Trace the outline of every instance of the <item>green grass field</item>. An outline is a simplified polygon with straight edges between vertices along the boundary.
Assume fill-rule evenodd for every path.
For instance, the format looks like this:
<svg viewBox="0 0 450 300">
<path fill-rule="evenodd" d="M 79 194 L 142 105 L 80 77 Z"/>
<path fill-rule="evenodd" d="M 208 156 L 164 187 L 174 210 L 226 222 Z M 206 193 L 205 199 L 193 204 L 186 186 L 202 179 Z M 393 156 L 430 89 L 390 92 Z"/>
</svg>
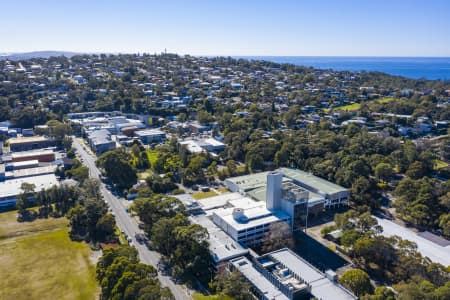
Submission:
<svg viewBox="0 0 450 300">
<path fill-rule="evenodd" d="M 196 293 L 192 295 L 192 299 L 195 300 L 232 300 L 232 298 L 228 297 L 222 297 L 218 295 L 205 295 L 198 293 Z"/>
<path fill-rule="evenodd" d="M 385 97 L 383 98 L 382 98 L 375 100 L 375 102 L 380 103 L 388 103 L 394 100 L 394 98 L 392 97 Z"/>
<path fill-rule="evenodd" d="M 57 218 L 39 219 L 33 222 L 17 222 L 17 211 L 11 211 L 7 212 L 0 213 L 0 241 L 3 239 L 42 231 L 55 229 L 56 228 L 65 228 L 68 224 L 68 220 L 65 218 Z"/>
<path fill-rule="evenodd" d="M 444 161 L 436 159 L 435 161 L 434 159 L 434 170 L 438 170 L 443 168 L 448 167 L 448 163 L 447 163 Z"/>
<path fill-rule="evenodd" d="M 23 299 L 97 299 L 99 291 L 95 277 L 95 267 L 91 262 L 89 258 L 92 252 L 88 245 L 84 243 L 71 241 L 68 234 L 67 218 L 39 220 L 27 223 L 17 223 L 16 218 L 17 212 L 0 213 L 0 228 L 2 236 L 0 240 L 0 263 L 1 267 L 0 278 L 0 299 L 12 299 L 16 300 Z"/>
<path fill-rule="evenodd" d="M 358 103 L 352 103 L 352 104 L 341 106 L 333 108 L 334 110 L 349 111 L 355 111 L 359 110 L 361 105 Z"/>
<path fill-rule="evenodd" d="M 345 106 L 334 107 L 333 110 L 350 111 L 355 111 L 359 110 L 361 106 L 360 103 L 351 103 L 353 104 L 343 105 Z M 380 103 L 387 103 L 392 101 L 395 99 L 392 97 L 386 97 L 378 99 L 377 99 L 373 101 L 369 101 L 366 103 L 370 104 L 372 102 Z M 328 112 L 332 109 L 326 109 L 323 111 Z"/>
<path fill-rule="evenodd" d="M 192 196 L 194 199 L 199 200 L 215 196 L 218 194 L 216 192 L 211 190 L 211 191 L 206 192 L 202 192 L 194 193 Z"/>
<path fill-rule="evenodd" d="M 153 166 L 157 159 L 158 159 L 159 151 L 155 150 L 147 150 L 147 155 L 150 162 L 152 166 Z"/>
</svg>

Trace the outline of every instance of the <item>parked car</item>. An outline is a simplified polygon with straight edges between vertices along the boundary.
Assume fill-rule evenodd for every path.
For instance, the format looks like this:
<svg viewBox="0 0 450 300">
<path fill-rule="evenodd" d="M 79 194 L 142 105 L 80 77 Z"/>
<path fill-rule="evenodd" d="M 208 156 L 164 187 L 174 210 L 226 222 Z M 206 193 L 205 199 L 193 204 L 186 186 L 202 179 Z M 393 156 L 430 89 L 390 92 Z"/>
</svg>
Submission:
<svg viewBox="0 0 450 300">
<path fill-rule="evenodd" d="M 140 233 L 136 233 L 135 236 L 136 240 L 141 244 L 143 244 L 146 240 L 146 239 L 145 235 Z"/>
</svg>

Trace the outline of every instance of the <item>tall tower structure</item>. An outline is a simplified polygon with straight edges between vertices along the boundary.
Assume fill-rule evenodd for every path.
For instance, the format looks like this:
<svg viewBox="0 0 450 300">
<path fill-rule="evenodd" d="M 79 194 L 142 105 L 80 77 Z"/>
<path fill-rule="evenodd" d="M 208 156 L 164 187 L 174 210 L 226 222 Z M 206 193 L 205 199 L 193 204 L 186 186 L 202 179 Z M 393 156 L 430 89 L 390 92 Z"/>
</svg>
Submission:
<svg viewBox="0 0 450 300">
<path fill-rule="evenodd" d="M 273 172 L 268 173 L 267 178 L 266 201 L 266 206 L 268 210 L 277 210 L 281 208 L 282 186 L 282 179 L 283 175 L 281 172 L 277 171 L 273 171 Z"/>
</svg>

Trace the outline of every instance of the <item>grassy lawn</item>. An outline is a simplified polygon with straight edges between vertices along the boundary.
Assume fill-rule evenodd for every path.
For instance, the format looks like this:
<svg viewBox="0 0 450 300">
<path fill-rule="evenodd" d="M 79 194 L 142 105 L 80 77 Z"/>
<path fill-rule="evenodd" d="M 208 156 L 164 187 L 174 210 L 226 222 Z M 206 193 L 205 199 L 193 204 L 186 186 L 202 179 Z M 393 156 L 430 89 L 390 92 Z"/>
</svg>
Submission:
<svg viewBox="0 0 450 300">
<path fill-rule="evenodd" d="M 448 163 L 444 162 L 446 161 L 438 160 L 434 160 L 434 170 L 438 170 L 443 168 L 448 167 Z"/>
<path fill-rule="evenodd" d="M 152 150 L 147 150 L 147 155 L 150 162 L 152 166 L 153 166 L 157 159 L 158 159 L 159 151 L 152 149 L 154 150 L 150 149 Z"/>
<path fill-rule="evenodd" d="M 231 300 L 231 298 L 227 297 L 222 297 L 218 295 L 204 295 L 200 293 L 196 293 L 192 295 L 192 299 L 195 300 Z"/>
<path fill-rule="evenodd" d="M 0 241 L 5 238 L 18 236 L 46 230 L 51 230 L 57 228 L 65 228 L 68 224 L 68 220 L 65 218 L 58 218 L 38 219 L 33 222 L 17 222 L 17 211 L 9 211 L 7 212 L 0 213 Z"/>
<path fill-rule="evenodd" d="M 17 212 L 0 213 L 0 229 L 2 233 L 0 240 L 0 263 L 2 271 L 0 273 L 0 299 L 90 299 L 96 299 L 98 294 L 98 288 L 95 277 L 95 267 L 91 262 L 89 258 L 92 252 L 88 245 L 84 243 L 71 241 L 69 237 L 66 218 L 38 220 L 27 223 L 19 223 L 15 220 Z"/>
<path fill-rule="evenodd" d="M 361 105 L 358 103 L 352 103 L 352 104 L 341 106 L 333 108 L 334 110 L 349 111 L 355 111 L 359 110 Z"/>
<path fill-rule="evenodd" d="M 360 103 L 351 103 L 353 104 L 343 105 L 345 106 L 334 107 L 333 110 L 350 111 L 356 111 L 360 109 Z M 374 102 L 379 103 L 387 103 L 392 101 L 395 99 L 392 97 L 386 97 L 375 100 L 374 101 Z M 326 109 L 323 111 L 328 112 L 332 109 Z M 369 102 L 366 103 L 370 103 L 370 100 Z"/>
<path fill-rule="evenodd" d="M 202 192 L 194 193 L 192 196 L 194 199 L 199 200 L 215 196 L 218 194 L 216 192 L 211 190 L 211 191 L 206 192 Z"/>
<path fill-rule="evenodd" d="M 374 102 L 381 103 L 388 103 L 394 100 L 394 98 L 392 97 L 386 97 L 378 99 Z"/>
</svg>

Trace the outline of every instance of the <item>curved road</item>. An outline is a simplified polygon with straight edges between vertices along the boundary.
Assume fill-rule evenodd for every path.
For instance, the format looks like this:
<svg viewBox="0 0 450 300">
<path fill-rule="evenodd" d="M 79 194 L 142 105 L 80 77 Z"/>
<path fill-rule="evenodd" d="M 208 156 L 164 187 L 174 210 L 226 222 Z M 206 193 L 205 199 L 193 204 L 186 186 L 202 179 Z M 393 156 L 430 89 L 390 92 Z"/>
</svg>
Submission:
<svg viewBox="0 0 450 300">
<path fill-rule="evenodd" d="M 125 232 L 132 240 L 135 247 L 139 253 L 140 259 L 143 263 L 154 266 L 156 269 L 161 255 L 157 252 L 149 250 L 144 244 L 138 243 L 135 238 L 135 233 L 143 233 L 143 231 L 139 229 L 137 222 L 126 212 L 125 207 L 105 186 L 102 182 L 99 189 L 115 216 L 116 222 L 119 228 Z M 95 164 L 96 157 L 85 149 L 85 147 L 81 141 L 75 137 L 73 137 L 73 147 L 76 151 L 78 157 L 82 159 L 82 163 L 89 168 L 90 177 L 99 179 L 100 171 Z M 176 299 L 183 300 L 191 299 L 190 292 L 185 286 L 179 285 L 173 282 L 170 277 L 164 276 L 158 272 L 158 278 L 162 285 L 169 288 Z"/>
</svg>

